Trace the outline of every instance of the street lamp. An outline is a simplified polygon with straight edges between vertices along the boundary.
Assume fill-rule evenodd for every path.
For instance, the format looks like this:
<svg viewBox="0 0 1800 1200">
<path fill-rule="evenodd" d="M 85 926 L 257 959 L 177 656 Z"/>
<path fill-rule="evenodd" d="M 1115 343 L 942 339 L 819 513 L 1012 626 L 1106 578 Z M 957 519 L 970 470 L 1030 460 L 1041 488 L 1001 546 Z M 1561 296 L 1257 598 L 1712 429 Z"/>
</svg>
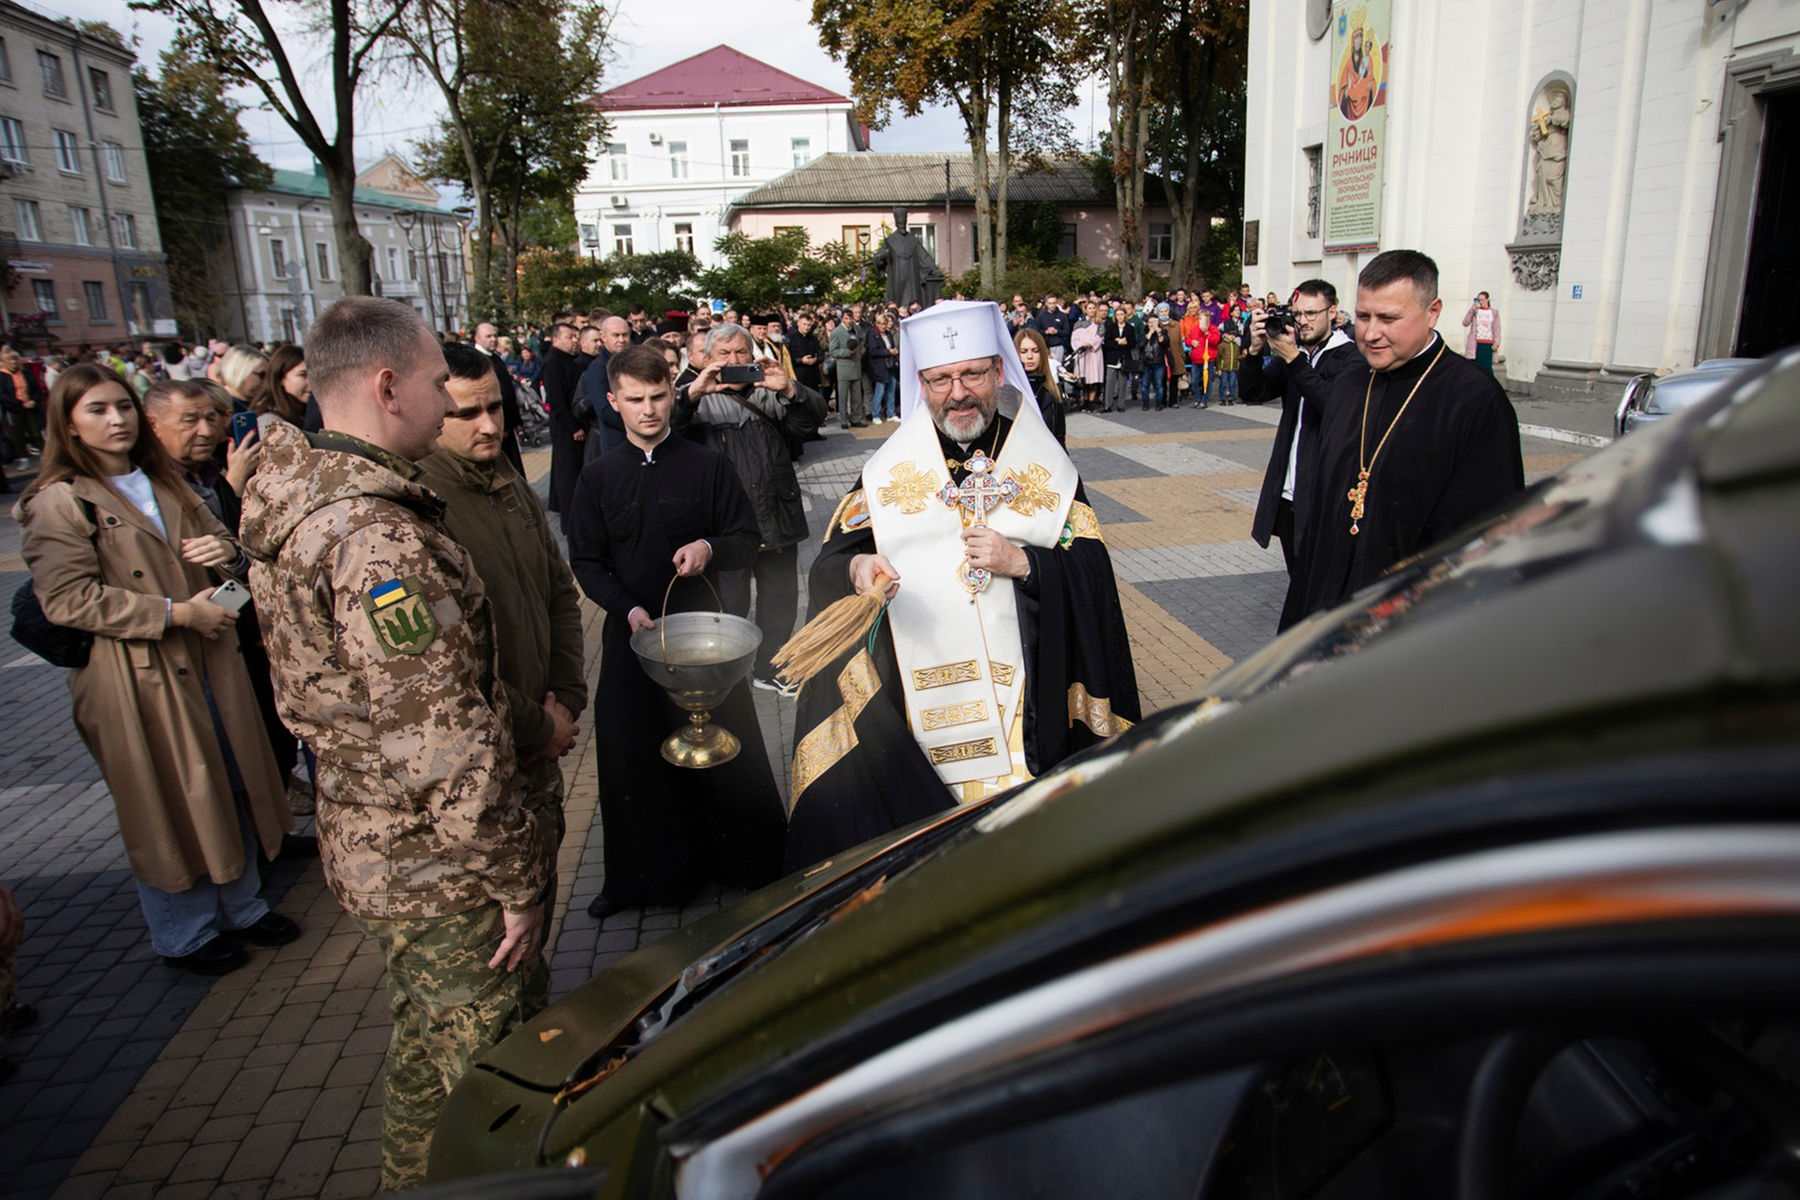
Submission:
<svg viewBox="0 0 1800 1200">
<path fill-rule="evenodd" d="M 390 215 L 401 231 L 409 252 L 415 254 L 415 262 L 422 256 L 425 260 L 421 280 L 422 291 L 425 302 L 427 321 L 434 330 L 438 328 L 435 302 L 432 295 L 431 276 L 431 263 L 427 251 L 428 236 L 422 214 L 404 209 L 397 209 Z M 420 235 L 416 244 L 412 235 L 416 229 Z"/>
</svg>

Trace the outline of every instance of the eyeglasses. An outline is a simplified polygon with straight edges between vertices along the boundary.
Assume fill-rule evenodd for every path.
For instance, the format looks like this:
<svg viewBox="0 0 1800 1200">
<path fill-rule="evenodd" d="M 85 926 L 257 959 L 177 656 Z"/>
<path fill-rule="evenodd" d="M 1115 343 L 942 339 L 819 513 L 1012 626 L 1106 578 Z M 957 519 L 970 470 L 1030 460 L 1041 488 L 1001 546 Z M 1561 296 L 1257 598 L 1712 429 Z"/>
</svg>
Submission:
<svg viewBox="0 0 1800 1200">
<path fill-rule="evenodd" d="M 953 384 L 960 382 L 965 390 L 972 392 L 991 378 L 993 368 L 987 368 L 934 377 L 921 375 L 921 381 L 927 392 L 935 396 L 947 395 L 952 389 Z"/>
<path fill-rule="evenodd" d="M 1295 309 L 1294 314 L 1299 317 L 1309 319 L 1322 316 L 1329 312 L 1329 309 L 1311 310 Z"/>
</svg>

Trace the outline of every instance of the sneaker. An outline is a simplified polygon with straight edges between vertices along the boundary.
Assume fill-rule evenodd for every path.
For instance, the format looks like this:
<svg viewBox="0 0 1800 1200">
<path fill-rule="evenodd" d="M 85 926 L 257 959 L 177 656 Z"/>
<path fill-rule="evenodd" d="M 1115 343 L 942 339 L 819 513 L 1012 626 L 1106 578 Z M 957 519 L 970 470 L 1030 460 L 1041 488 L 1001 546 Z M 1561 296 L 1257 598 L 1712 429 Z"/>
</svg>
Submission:
<svg viewBox="0 0 1800 1200">
<path fill-rule="evenodd" d="M 27 458 L 20 458 L 7 465 L 7 469 L 19 471 L 24 471 L 29 469 L 31 461 Z"/>
</svg>

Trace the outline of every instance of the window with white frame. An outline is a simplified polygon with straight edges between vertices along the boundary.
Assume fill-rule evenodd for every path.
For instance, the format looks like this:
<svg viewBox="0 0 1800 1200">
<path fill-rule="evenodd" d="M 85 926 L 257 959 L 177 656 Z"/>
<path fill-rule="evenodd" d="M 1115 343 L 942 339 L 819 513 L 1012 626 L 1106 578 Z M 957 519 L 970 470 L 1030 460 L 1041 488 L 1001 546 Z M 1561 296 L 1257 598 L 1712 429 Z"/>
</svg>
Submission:
<svg viewBox="0 0 1800 1200">
<path fill-rule="evenodd" d="M 138 326 L 137 332 L 144 332 L 151 324 L 151 306 L 149 285 L 140 281 L 129 283 L 130 301 L 127 317 Z"/>
<path fill-rule="evenodd" d="M 386 250 L 387 269 L 386 278 L 391 281 L 399 281 L 399 266 L 398 251 L 396 247 L 388 246 Z"/>
<path fill-rule="evenodd" d="M 406 258 L 406 273 L 408 282 L 417 282 L 418 277 L 417 270 L 417 253 L 409 249 Z"/>
<path fill-rule="evenodd" d="M 693 226 L 691 222 L 674 222 L 674 240 L 676 250 L 694 254 L 694 239 Z"/>
<path fill-rule="evenodd" d="M 25 164 L 29 161 L 25 135 L 22 125 L 17 119 L 10 117 L 0 117 L 0 159 L 14 164 Z"/>
<path fill-rule="evenodd" d="M 138 248 L 137 232 L 134 214 L 122 213 L 114 216 L 116 237 L 115 242 L 117 247 L 131 249 Z"/>
<path fill-rule="evenodd" d="M 670 179 L 685 179 L 689 177 L 688 144 L 684 141 L 672 141 L 668 142 L 668 148 L 670 160 Z"/>
<path fill-rule="evenodd" d="M 34 200 L 14 199 L 15 217 L 18 228 L 18 237 L 23 241 L 42 241 L 42 236 L 38 202 Z"/>
<path fill-rule="evenodd" d="M 126 183 L 126 172 L 124 150 L 120 143 L 106 141 L 101 144 L 107 180 L 114 183 Z"/>
<path fill-rule="evenodd" d="M 41 50 L 37 52 L 43 84 L 43 90 L 46 95 L 66 99 L 67 90 L 60 56 Z"/>
<path fill-rule="evenodd" d="M 1169 223 L 1150 222 L 1148 228 L 1147 259 L 1152 262 L 1171 262 L 1173 258 L 1172 247 L 1173 226 Z"/>
<path fill-rule="evenodd" d="M 809 137 L 795 137 L 791 139 L 792 160 L 793 166 L 797 168 L 805 165 L 812 160 Z"/>
<path fill-rule="evenodd" d="M 101 111 L 112 112 L 114 107 L 110 77 L 107 72 L 96 67 L 89 67 L 90 87 L 95 107 Z"/>
<path fill-rule="evenodd" d="M 331 279 L 329 244 L 325 242 L 315 242 L 314 246 L 316 269 L 316 278 L 321 281 L 327 281 Z"/>
<path fill-rule="evenodd" d="M 284 279 L 288 277 L 288 267 L 285 240 L 280 238 L 272 238 L 269 243 L 273 278 L 278 279 Z"/>
<path fill-rule="evenodd" d="M 87 281 L 83 283 L 84 296 L 90 321 L 101 322 L 110 320 L 104 289 L 101 283 L 94 281 Z"/>
<path fill-rule="evenodd" d="M 280 311 L 284 341 L 291 343 L 299 341 L 298 324 L 295 308 L 290 307 L 283 307 Z"/>
<path fill-rule="evenodd" d="M 614 181 L 627 181 L 629 177 L 629 164 L 625 145 L 621 143 L 609 143 L 606 148 L 609 162 L 610 179 Z"/>
<path fill-rule="evenodd" d="M 53 130 L 58 171 L 68 174 L 80 174 L 80 151 L 78 139 L 72 132 L 61 130 Z"/>
<path fill-rule="evenodd" d="M 937 254 L 937 230 L 934 224 L 926 223 L 917 225 L 909 225 L 908 228 L 917 235 L 924 249 L 935 259 Z"/>
<path fill-rule="evenodd" d="M 32 280 L 32 287 L 34 302 L 39 312 L 53 320 L 60 317 L 53 281 L 41 280 Z"/>
<path fill-rule="evenodd" d="M 747 139 L 732 139 L 729 144 L 730 160 L 730 176 L 735 177 L 748 177 L 750 173 L 750 162 L 749 143 Z"/>
<path fill-rule="evenodd" d="M 613 224 L 612 229 L 614 240 L 614 254 L 629 255 L 634 253 L 633 228 L 631 224 Z"/>
<path fill-rule="evenodd" d="M 870 251 L 872 234 L 870 225 L 843 225 L 841 229 L 841 240 L 845 246 L 858 253 Z"/>
<path fill-rule="evenodd" d="M 68 210 L 73 242 L 77 245 L 90 247 L 93 243 L 93 235 L 91 211 L 85 207 L 70 205 Z"/>
</svg>

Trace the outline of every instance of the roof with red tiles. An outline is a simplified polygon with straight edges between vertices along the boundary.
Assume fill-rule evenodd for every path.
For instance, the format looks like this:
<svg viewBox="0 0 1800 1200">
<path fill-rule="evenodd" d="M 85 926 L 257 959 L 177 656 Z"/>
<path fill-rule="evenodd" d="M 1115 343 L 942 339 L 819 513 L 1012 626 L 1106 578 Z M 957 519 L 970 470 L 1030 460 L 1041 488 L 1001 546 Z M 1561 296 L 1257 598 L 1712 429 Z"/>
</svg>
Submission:
<svg viewBox="0 0 1800 1200">
<path fill-rule="evenodd" d="M 610 111 L 731 106 L 851 103 L 847 97 L 802 79 L 722 44 L 713 48 L 603 92 L 594 99 L 600 108 Z"/>
</svg>

